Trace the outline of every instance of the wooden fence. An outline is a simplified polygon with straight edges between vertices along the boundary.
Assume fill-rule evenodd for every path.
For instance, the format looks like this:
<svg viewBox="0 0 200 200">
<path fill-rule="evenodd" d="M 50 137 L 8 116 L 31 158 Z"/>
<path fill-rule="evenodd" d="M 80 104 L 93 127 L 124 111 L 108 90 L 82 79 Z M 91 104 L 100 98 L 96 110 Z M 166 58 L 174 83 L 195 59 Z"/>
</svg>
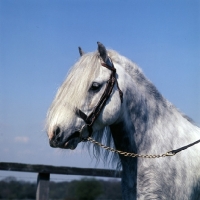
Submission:
<svg viewBox="0 0 200 200">
<path fill-rule="evenodd" d="M 28 164 L 14 163 L 0 162 L 0 170 L 12 171 L 25 172 L 29 172 L 38 173 L 37 181 L 36 200 L 48 200 L 49 198 L 49 188 L 50 174 L 54 174 L 73 175 L 88 176 L 109 177 L 119 178 L 121 177 L 121 173 L 114 170 L 102 169 L 83 168 L 69 167 L 61 167 L 46 165 L 34 165 Z"/>
</svg>

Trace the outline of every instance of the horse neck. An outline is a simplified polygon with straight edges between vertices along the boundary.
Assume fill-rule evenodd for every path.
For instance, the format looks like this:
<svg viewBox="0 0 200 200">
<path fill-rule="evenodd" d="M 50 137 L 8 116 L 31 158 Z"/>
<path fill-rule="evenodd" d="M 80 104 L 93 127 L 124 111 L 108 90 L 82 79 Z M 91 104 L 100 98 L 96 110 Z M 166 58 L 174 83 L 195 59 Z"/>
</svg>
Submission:
<svg viewBox="0 0 200 200">
<path fill-rule="evenodd" d="M 125 92 L 124 93 L 124 99 L 122 116 L 118 122 L 110 127 L 112 133 L 116 148 L 123 151 L 130 152 L 140 153 L 144 154 L 153 153 L 158 154 L 163 153 L 167 150 L 169 150 L 180 147 L 180 144 L 186 145 L 189 142 L 193 142 L 196 138 L 198 139 L 200 133 L 199 129 L 188 121 L 173 105 L 163 98 L 161 94 L 157 90 L 149 81 L 142 77 L 142 81 L 138 83 L 132 81 L 132 85 L 129 83 Z M 193 134 L 187 134 L 193 131 Z M 137 88 L 134 86 L 137 85 Z"/>
</svg>

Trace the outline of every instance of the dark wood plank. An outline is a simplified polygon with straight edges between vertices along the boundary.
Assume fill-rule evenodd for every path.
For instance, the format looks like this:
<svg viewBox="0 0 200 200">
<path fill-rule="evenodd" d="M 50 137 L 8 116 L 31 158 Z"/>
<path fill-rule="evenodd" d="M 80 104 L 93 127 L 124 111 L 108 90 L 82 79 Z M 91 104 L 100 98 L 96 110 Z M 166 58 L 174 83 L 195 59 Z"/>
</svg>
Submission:
<svg viewBox="0 0 200 200">
<path fill-rule="evenodd" d="M 14 171 L 25 172 L 45 173 L 54 174 L 76 175 L 86 176 L 90 176 L 109 177 L 113 177 L 117 178 L 121 177 L 121 172 L 117 172 L 116 170 L 102 169 L 85 168 L 67 167 L 60 167 L 48 165 L 34 165 L 28 164 L 16 163 L 0 162 L 0 170 Z"/>
</svg>

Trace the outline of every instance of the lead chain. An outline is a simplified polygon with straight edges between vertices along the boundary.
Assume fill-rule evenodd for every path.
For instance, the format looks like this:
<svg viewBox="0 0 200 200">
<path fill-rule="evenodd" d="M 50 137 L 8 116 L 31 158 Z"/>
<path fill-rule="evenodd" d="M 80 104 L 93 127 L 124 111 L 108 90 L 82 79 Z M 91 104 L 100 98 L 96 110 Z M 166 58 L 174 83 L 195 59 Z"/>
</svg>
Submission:
<svg viewBox="0 0 200 200">
<path fill-rule="evenodd" d="M 102 144 L 101 143 L 96 141 L 90 137 L 89 137 L 86 139 L 90 142 L 103 148 L 106 150 L 110 151 L 114 153 L 117 153 L 124 156 L 128 157 L 132 157 L 135 158 L 133 157 L 149 158 L 159 158 L 161 157 L 172 156 L 176 154 L 171 152 L 173 151 L 171 151 L 167 152 L 163 154 L 157 155 L 144 155 L 132 153 L 120 151 L 115 149 L 111 147 L 106 146 Z"/>
</svg>

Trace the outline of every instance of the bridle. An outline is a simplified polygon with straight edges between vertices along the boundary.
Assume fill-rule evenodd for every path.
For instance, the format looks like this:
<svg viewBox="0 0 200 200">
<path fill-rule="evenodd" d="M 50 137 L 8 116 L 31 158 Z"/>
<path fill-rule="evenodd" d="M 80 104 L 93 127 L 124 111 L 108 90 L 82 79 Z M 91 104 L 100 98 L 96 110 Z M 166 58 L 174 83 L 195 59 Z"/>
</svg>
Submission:
<svg viewBox="0 0 200 200">
<path fill-rule="evenodd" d="M 81 129 L 81 130 L 75 132 L 70 136 L 69 136 L 67 141 L 68 141 L 74 138 L 80 138 L 80 141 L 86 142 L 91 136 L 93 132 L 93 128 L 92 127 L 95 121 L 98 117 L 100 113 L 104 107 L 112 92 L 115 84 L 116 82 L 117 89 L 118 89 L 121 102 L 122 104 L 123 102 L 123 92 L 120 90 L 118 82 L 116 76 L 116 69 L 111 59 L 110 60 L 109 56 L 105 64 L 105 62 L 101 60 L 101 65 L 111 71 L 110 77 L 107 82 L 106 87 L 99 101 L 92 111 L 89 115 L 87 115 L 81 110 L 77 108 L 75 110 L 76 115 L 84 121 L 85 123 Z M 83 129 L 84 129 L 87 128 L 89 134 L 86 137 L 82 135 Z"/>
<path fill-rule="evenodd" d="M 100 113 L 105 105 L 110 96 L 111 92 L 112 93 L 115 82 L 118 89 L 121 102 L 122 104 L 123 100 L 123 92 L 120 90 L 118 82 L 116 76 L 116 68 L 115 68 L 113 63 L 110 58 L 108 58 L 109 60 L 105 63 L 106 62 L 101 62 L 101 64 L 102 66 L 107 68 L 107 69 L 111 70 L 111 72 L 109 80 L 107 82 L 106 87 L 99 101 L 91 113 L 87 116 L 84 112 L 79 109 L 76 109 L 76 113 L 79 117 L 83 119 L 88 130 L 89 135 L 86 138 L 81 135 L 81 132 L 79 133 L 82 141 L 87 141 L 88 137 L 91 137 L 93 131 L 92 127 L 95 121 L 98 117 Z"/>
<path fill-rule="evenodd" d="M 109 57 L 108 60 L 105 64 L 105 62 L 101 62 L 102 66 L 107 68 L 107 69 L 111 70 L 111 74 L 106 86 L 105 90 L 96 106 L 94 108 L 92 112 L 88 115 L 87 116 L 84 112 L 77 108 L 76 113 L 79 117 L 83 119 L 85 123 L 84 128 L 86 127 L 88 131 L 89 135 L 87 137 L 83 137 L 80 130 L 76 132 L 67 139 L 69 140 L 73 138 L 78 137 L 83 141 L 88 141 L 105 149 L 112 152 L 117 153 L 124 156 L 131 157 L 152 158 L 157 158 L 169 156 L 173 156 L 181 151 L 186 149 L 198 143 L 200 143 L 200 139 L 192 143 L 177 149 L 169 151 L 163 154 L 155 155 L 142 155 L 134 153 L 120 151 L 104 145 L 98 142 L 91 138 L 92 132 L 93 134 L 93 129 L 92 127 L 95 121 L 98 117 L 110 96 L 113 90 L 115 84 L 115 82 L 118 89 L 121 102 L 122 104 L 123 102 L 123 92 L 120 90 L 118 82 L 116 76 L 116 69 L 111 59 Z"/>
</svg>

